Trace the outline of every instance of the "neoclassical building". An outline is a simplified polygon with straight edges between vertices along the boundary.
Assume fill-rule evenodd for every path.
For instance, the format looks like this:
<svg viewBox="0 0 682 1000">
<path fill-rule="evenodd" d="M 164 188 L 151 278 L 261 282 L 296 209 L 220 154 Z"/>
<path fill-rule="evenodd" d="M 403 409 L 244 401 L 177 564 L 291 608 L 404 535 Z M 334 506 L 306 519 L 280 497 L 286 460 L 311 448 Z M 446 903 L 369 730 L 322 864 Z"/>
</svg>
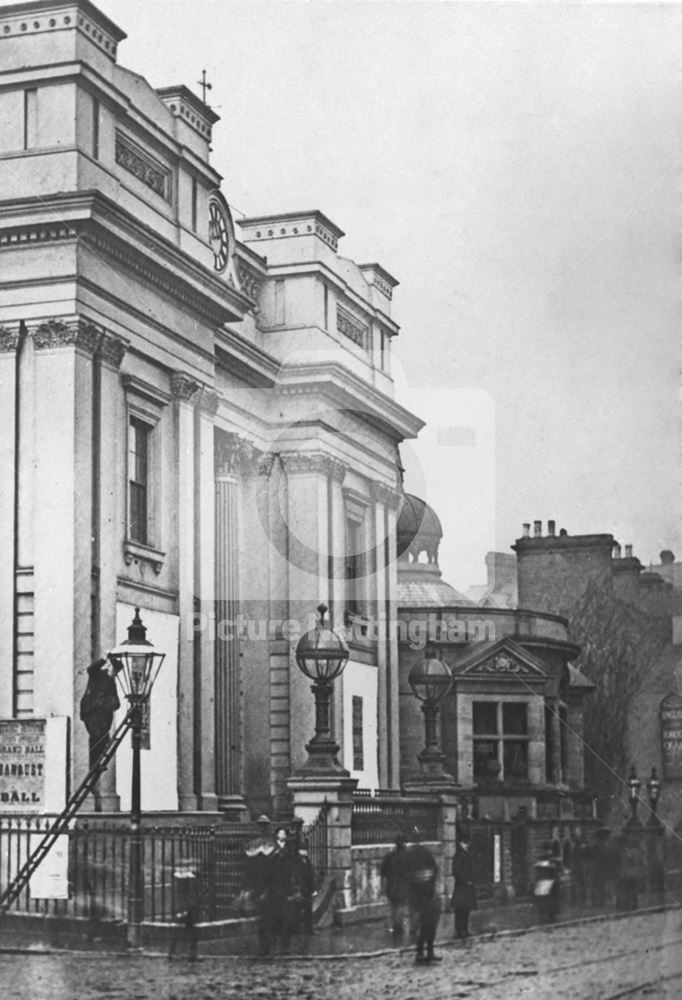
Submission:
<svg viewBox="0 0 682 1000">
<path fill-rule="evenodd" d="M 501 600 L 490 601 L 486 593 L 481 605 L 461 594 L 442 579 L 437 555 L 443 532 L 437 514 L 419 498 L 406 494 L 397 525 L 401 768 L 402 782 L 418 779 L 417 757 L 424 744 L 424 719 L 409 683 L 410 672 L 427 651 L 450 666 L 454 684 L 440 705 L 439 730 L 445 771 L 458 783 L 461 797 L 475 799 L 480 815 L 512 821 L 521 817 L 583 820 L 592 817 L 592 800 L 585 786 L 584 703 L 595 687 L 572 663 L 581 649 L 570 640 L 567 620 L 532 598 L 520 607 L 509 607 Z"/>
<path fill-rule="evenodd" d="M 0 408 L 0 542 L 0 720 L 61 719 L 50 753 L 74 785 L 87 771 L 87 735 L 77 716 L 89 662 L 120 641 L 138 605 L 150 639 L 167 656 L 152 697 L 149 746 L 143 764 L 143 808 L 160 810 L 275 809 L 287 806 L 286 779 L 305 758 L 304 745 L 313 733 L 313 698 L 294 661 L 295 643 L 321 601 L 329 607 L 332 625 L 349 627 L 351 656 L 334 696 L 334 724 L 344 766 L 366 786 L 395 786 L 399 779 L 397 640 L 385 624 L 396 617 L 397 576 L 393 539 L 401 491 L 396 460 L 398 443 L 417 434 L 422 423 L 394 399 L 390 346 L 399 329 L 391 314 L 395 279 L 378 263 L 357 264 L 338 253 L 343 231 L 317 209 L 246 219 L 236 226 L 209 151 L 218 116 L 182 84 L 156 90 L 116 60 L 125 33 L 88 0 L 40 0 L 0 8 Z M 129 774 L 124 746 L 103 782 L 105 808 L 125 807 Z"/>
</svg>

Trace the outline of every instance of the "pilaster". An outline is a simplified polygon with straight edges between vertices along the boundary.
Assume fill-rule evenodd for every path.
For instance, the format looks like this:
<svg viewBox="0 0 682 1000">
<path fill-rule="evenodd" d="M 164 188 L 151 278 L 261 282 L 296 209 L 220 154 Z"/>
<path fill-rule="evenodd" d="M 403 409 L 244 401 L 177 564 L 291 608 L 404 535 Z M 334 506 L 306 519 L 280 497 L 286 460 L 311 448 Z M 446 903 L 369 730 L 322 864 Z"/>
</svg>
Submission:
<svg viewBox="0 0 682 1000">
<path fill-rule="evenodd" d="M 201 626 L 194 638 L 199 648 L 199 675 L 197 679 L 199 710 L 195 712 L 199 750 L 197 793 L 199 797 L 199 807 L 203 810 L 215 811 L 217 807 L 215 738 L 216 734 L 215 671 L 216 648 L 215 639 L 215 555 L 216 539 L 215 526 L 216 514 L 214 474 L 214 421 L 218 406 L 218 399 L 215 392 L 202 390 L 196 413 L 197 516 L 196 521 L 196 563 L 195 567 Z"/>
<path fill-rule="evenodd" d="M 0 478 L 0 550 L 5 554 L 0 563 L 0 662 L 4 666 L 0 672 L 0 717 L 9 718 L 13 716 L 14 660 L 14 643 L 13 636 L 15 616 L 14 598 L 15 590 L 15 489 L 17 462 L 16 444 L 17 364 L 17 351 L 19 343 L 19 325 L 11 327 L 0 327 L 0 466 L 5 472 Z"/>
<path fill-rule="evenodd" d="M 178 590 L 179 632 L 178 681 L 178 774 L 179 804 L 181 812 L 197 810 L 195 755 L 198 751 L 195 732 L 195 708 L 197 702 L 195 688 L 195 635 L 193 627 L 195 611 L 195 575 L 194 552 L 195 528 L 195 457 L 193 397 L 200 386 L 189 374 L 180 371 L 172 373 L 170 381 L 176 421 L 177 491 Z"/>
</svg>

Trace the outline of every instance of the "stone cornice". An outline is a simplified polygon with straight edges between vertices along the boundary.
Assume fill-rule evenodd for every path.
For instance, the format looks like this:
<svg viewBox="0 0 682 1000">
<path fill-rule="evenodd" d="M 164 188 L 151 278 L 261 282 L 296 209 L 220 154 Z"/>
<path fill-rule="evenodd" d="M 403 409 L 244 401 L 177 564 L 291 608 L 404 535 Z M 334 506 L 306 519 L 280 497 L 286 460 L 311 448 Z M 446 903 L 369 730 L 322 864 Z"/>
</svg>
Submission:
<svg viewBox="0 0 682 1000">
<path fill-rule="evenodd" d="M 381 503 L 392 509 L 398 509 L 403 496 L 401 491 L 385 483 L 378 481 L 372 481 L 370 484 L 370 491 L 373 498 L 376 502 Z"/>
<path fill-rule="evenodd" d="M 103 362 L 114 368 L 119 368 L 127 349 L 127 342 L 106 332 L 89 321 L 78 317 L 65 320 L 61 319 L 46 320 L 30 329 L 35 350 L 42 350 L 75 347 L 90 355 L 98 352 Z"/>
<path fill-rule="evenodd" d="M 237 476 L 249 470 L 257 453 L 252 444 L 236 433 L 219 430 L 216 436 L 214 457 L 215 463 L 215 477 Z"/>
<path fill-rule="evenodd" d="M 12 329 L 4 326 L 0 326 L 0 353 L 7 353 L 14 352 L 18 346 L 20 335 L 19 327 Z"/>
<path fill-rule="evenodd" d="M 186 373 L 181 371 L 174 371 L 170 377 L 170 384 L 172 396 L 177 400 L 186 402 L 190 401 L 199 388 L 199 384 L 193 377 Z"/>
</svg>

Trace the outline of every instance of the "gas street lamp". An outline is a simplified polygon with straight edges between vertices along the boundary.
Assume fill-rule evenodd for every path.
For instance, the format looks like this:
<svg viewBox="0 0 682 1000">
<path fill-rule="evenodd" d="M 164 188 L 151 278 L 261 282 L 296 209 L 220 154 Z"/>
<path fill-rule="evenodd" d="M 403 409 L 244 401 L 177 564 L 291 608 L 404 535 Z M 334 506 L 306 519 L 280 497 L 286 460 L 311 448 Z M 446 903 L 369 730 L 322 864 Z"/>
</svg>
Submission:
<svg viewBox="0 0 682 1000">
<path fill-rule="evenodd" d="M 408 677 L 408 682 L 413 693 L 422 703 L 422 710 L 425 722 L 425 746 L 418 756 L 420 766 L 421 778 L 426 781 L 453 781 L 452 777 L 444 771 L 443 766 L 445 758 L 441 750 L 438 737 L 438 723 L 439 704 L 452 688 L 453 678 L 449 666 L 434 655 L 433 649 L 427 647 L 423 659 L 414 664 Z"/>
<path fill-rule="evenodd" d="M 153 646 L 146 638 L 146 628 L 140 619 L 139 608 L 135 608 L 135 616 L 128 630 L 128 638 L 108 654 L 116 670 L 116 678 L 123 695 L 128 700 L 132 745 L 132 769 L 130 827 L 130 853 L 128 899 L 128 944 L 134 948 L 139 948 L 141 943 L 141 926 L 143 915 L 144 892 L 142 862 L 141 798 L 140 754 L 143 719 L 143 707 L 147 702 L 165 655 L 156 651 Z"/>
<path fill-rule="evenodd" d="M 634 764 L 632 763 L 628 783 L 630 790 L 630 800 L 631 816 L 628 825 L 635 826 L 639 825 L 637 813 L 641 783 L 637 777 Z"/>
<path fill-rule="evenodd" d="M 297 645 L 296 654 L 297 665 L 304 675 L 313 681 L 312 688 L 315 699 L 315 735 L 307 745 L 308 760 L 298 774 L 320 775 L 326 773 L 341 775 L 348 774 L 337 759 L 339 747 L 332 737 L 331 726 L 330 705 L 334 679 L 342 673 L 349 656 L 347 644 L 323 621 L 328 606 L 321 604 L 317 607 L 320 617 L 314 628 L 302 636 Z"/>
<path fill-rule="evenodd" d="M 660 795 L 661 783 L 657 776 L 656 767 L 652 767 L 651 774 L 647 784 L 649 802 L 651 813 L 649 819 L 649 823 L 653 826 L 658 826 L 660 822 L 657 813 L 658 800 Z"/>
</svg>

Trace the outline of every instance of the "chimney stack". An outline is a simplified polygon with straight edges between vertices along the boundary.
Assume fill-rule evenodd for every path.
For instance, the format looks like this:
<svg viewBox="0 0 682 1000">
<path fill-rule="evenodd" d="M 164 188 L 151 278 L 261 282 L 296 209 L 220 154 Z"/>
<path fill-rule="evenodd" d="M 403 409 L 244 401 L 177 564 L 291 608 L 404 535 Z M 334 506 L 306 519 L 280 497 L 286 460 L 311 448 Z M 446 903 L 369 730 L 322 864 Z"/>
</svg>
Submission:
<svg viewBox="0 0 682 1000">
<path fill-rule="evenodd" d="M 525 538 L 530 536 L 530 523 L 523 523 L 522 527 L 523 529 L 523 537 Z"/>
<path fill-rule="evenodd" d="M 612 558 L 617 559 L 621 558 L 621 546 L 619 542 L 615 542 L 613 548 L 612 554 Z"/>
<path fill-rule="evenodd" d="M 542 537 L 542 520 L 534 520 L 534 537 Z"/>
<path fill-rule="evenodd" d="M 554 537 L 556 532 L 556 524 L 555 520 L 548 520 L 547 530 L 550 537 Z"/>
<path fill-rule="evenodd" d="M 627 544 L 629 545 L 625 545 L 625 557 L 628 558 L 632 558 L 633 556 L 633 548 L 632 544 Z"/>
</svg>

